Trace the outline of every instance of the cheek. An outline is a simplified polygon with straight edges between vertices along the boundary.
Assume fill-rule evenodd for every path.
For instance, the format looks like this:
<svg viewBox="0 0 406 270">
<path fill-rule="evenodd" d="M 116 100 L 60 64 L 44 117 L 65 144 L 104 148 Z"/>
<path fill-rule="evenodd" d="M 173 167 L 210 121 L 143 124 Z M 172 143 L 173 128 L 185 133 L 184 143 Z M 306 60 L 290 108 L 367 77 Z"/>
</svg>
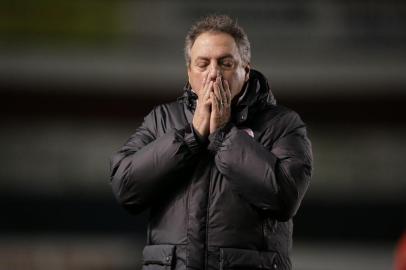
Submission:
<svg viewBox="0 0 406 270">
<path fill-rule="evenodd" d="M 240 72 L 236 72 L 229 81 L 232 98 L 233 98 L 238 94 L 239 94 L 244 84 L 245 75 Z"/>
<path fill-rule="evenodd" d="M 197 92 L 202 88 L 203 84 L 203 76 L 201 73 L 190 71 L 188 75 L 189 77 L 189 82 L 192 88 Z"/>
<path fill-rule="evenodd" d="M 197 75 L 196 73 L 192 71 L 193 72 L 189 72 L 189 82 L 192 87 L 193 90 L 198 91 L 200 89 L 201 85 L 200 77 L 198 73 Z"/>
</svg>

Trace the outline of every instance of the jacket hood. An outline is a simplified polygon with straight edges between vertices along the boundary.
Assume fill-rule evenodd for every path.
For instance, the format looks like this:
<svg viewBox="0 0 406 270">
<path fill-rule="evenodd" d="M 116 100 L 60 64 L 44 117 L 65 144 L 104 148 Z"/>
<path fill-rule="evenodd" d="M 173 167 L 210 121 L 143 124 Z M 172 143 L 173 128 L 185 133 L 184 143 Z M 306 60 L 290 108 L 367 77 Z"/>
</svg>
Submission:
<svg viewBox="0 0 406 270">
<path fill-rule="evenodd" d="M 268 80 L 266 78 L 262 73 L 254 69 L 250 69 L 250 77 L 248 81 L 248 87 L 246 84 L 242 87 L 247 91 L 243 96 L 241 100 L 235 105 L 235 109 L 239 112 L 253 109 L 255 107 L 261 107 L 268 104 L 271 105 L 276 105 L 276 100 L 269 86 Z M 196 93 L 193 92 L 188 81 L 184 87 L 184 91 L 183 95 L 178 98 L 178 102 L 185 103 L 190 110 L 194 111 L 198 97 Z"/>
</svg>

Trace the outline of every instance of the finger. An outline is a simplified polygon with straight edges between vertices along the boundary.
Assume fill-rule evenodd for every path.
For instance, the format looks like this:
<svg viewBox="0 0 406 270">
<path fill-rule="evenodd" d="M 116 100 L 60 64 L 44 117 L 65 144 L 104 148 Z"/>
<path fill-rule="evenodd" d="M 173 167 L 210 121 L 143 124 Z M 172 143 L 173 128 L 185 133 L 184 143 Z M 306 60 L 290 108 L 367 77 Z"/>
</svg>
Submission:
<svg viewBox="0 0 406 270">
<path fill-rule="evenodd" d="M 207 86 L 208 82 L 209 73 L 208 71 L 203 80 L 203 83 L 204 87 Z"/>
<path fill-rule="evenodd" d="M 221 108 L 223 104 L 223 99 L 222 101 L 219 85 L 219 81 L 217 78 L 216 81 L 214 84 L 214 92 L 216 100 L 220 107 Z"/>
<path fill-rule="evenodd" d="M 231 91 L 229 87 L 228 81 L 226 80 L 224 80 L 224 85 L 227 102 L 227 104 L 231 104 Z"/>
<path fill-rule="evenodd" d="M 210 81 L 208 84 L 208 85 L 205 90 L 204 95 L 204 100 L 206 100 L 210 97 L 210 93 L 214 91 L 212 91 L 213 87 L 213 81 Z"/>
<path fill-rule="evenodd" d="M 220 110 L 218 101 L 214 93 L 212 91 L 210 94 L 210 97 L 212 101 L 212 109 L 214 113 L 218 113 Z"/>
<path fill-rule="evenodd" d="M 204 97 L 204 93 L 206 92 L 206 88 L 207 88 L 209 82 L 208 77 L 208 72 L 204 77 L 202 83 L 202 92 Z"/>
<path fill-rule="evenodd" d="M 224 82 L 223 78 L 221 76 L 220 78 L 220 91 L 222 103 L 226 106 L 230 104 L 229 103 L 227 100 L 225 87 L 223 86 Z"/>
<path fill-rule="evenodd" d="M 216 103 L 214 95 L 213 91 L 212 93 L 211 91 L 209 95 L 210 97 L 211 105 L 212 113 L 216 111 L 217 111 Z"/>
<path fill-rule="evenodd" d="M 220 85 L 221 83 L 219 77 L 217 77 L 215 82 L 213 86 L 214 93 L 219 100 L 221 100 Z"/>
</svg>

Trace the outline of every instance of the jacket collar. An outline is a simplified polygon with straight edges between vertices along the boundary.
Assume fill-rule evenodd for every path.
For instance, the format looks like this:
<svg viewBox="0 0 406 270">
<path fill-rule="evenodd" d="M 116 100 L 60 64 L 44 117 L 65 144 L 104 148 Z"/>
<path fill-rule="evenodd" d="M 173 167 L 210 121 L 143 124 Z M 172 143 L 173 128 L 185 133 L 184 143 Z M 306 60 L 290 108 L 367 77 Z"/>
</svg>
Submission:
<svg viewBox="0 0 406 270">
<path fill-rule="evenodd" d="M 263 74 L 256 70 L 252 69 L 250 71 L 250 77 L 246 85 L 244 85 L 245 92 L 240 96 L 240 100 L 233 107 L 233 114 L 232 116 L 233 120 L 236 124 L 240 124 L 246 121 L 249 116 L 248 114 L 252 115 L 251 114 L 259 109 L 263 106 L 268 105 L 276 105 L 276 100 L 270 88 L 267 80 Z M 198 98 L 197 94 L 193 92 L 189 83 L 187 82 L 184 87 L 184 91 L 183 95 L 178 98 L 178 102 L 184 103 L 189 110 L 194 112 L 196 106 L 196 102 Z"/>
</svg>

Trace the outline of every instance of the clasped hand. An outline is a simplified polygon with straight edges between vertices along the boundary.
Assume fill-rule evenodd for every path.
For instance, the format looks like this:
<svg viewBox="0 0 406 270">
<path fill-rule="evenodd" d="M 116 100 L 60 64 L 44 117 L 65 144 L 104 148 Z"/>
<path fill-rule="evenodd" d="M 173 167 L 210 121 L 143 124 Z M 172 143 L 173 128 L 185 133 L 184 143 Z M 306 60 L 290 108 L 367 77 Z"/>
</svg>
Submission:
<svg viewBox="0 0 406 270">
<path fill-rule="evenodd" d="M 203 82 L 203 88 L 198 93 L 198 101 L 193 119 L 193 125 L 195 129 L 201 137 L 207 137 L 207 136 L 226 124 L 230 120 L 231 110 L 231 93 L 228 82 L 222 78 L 220 72 L 218 72 L 215 81 L 209 79 L 209 73 L 205 78 Z"/>
</svg>

